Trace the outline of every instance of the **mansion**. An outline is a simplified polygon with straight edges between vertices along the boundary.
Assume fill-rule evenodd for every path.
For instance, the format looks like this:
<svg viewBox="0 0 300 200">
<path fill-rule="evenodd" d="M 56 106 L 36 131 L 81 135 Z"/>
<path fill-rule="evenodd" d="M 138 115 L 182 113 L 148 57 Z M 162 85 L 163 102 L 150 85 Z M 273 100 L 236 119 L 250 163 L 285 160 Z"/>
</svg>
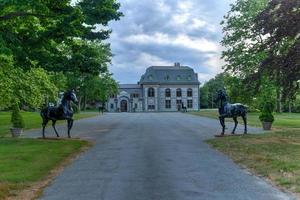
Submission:
<svg viewBox="0 0 300 200">
<path fill-rule="evenodd" d="M 186 107 L 187 111 L 199 111 L 199 83 L 197 75 L 192 68 L 185 66 L 181 66 L 179 62 L 172 66 L 150 66 L 141 77 L 140 81 L 136 84 L 119 84 L 119 93 L 115 96 L 113 96 L 107 101 L 106 108 L 108 112 L 157 112 L 180 111 L 182 107 Z"/>
</svg>

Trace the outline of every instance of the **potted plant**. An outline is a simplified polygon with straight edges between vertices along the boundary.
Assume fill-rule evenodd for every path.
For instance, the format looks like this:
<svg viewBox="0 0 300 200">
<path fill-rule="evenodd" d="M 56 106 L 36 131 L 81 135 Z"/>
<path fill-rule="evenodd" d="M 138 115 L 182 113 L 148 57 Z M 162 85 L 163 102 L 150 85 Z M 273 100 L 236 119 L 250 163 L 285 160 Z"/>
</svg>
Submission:
<svg viewBox="0 0 300 200">
<path fill-rule="evenodd" d="M 12 115 L 11 118 L 12 128 L 10 129 L 11 131 L 12 137 L 19 137 L 23 132 L 24 125 L 24 121 L 20 113 L 20 110 L 18 104 L 15 104 L 13 107 Z"/>
<path fill-rule="evenodd" d="M 274 104 L 271 102 L 264 102 L 259 118 L 262 123 L 263 129 L 266 130 L 271 130 L 272 124 L 274 120 L 274 117 L 272 113 L 273 113 L 274 108 Z"/>
</svg>

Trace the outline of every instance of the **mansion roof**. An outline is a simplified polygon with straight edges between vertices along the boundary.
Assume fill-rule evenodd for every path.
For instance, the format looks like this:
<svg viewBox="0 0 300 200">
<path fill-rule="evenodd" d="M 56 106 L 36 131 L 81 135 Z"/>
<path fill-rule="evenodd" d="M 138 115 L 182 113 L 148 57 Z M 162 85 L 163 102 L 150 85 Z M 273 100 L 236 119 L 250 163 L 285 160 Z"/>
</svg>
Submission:
<svg viewBox="0 0 300 200">
<path fill-rule="evenodd" d="M 148 68 L 147 69 L 145 73 L 141 78 L 139 84 L 143 85 L 144 84 L 182 84 L 195 85 L 195 84 L 199 85 L 198 77 L 197 75 L 192 68 L 186 66 L 182 66 L 181 67 L 179 63 L 176 63 L 175 66 L 152 66 Z"/>
</svg>

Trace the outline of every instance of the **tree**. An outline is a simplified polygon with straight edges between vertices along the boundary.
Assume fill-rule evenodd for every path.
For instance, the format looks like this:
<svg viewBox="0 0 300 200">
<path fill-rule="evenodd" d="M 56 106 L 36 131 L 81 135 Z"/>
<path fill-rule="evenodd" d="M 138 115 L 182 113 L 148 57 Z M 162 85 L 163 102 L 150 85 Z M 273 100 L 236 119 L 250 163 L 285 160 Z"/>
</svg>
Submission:
<svg viewBox="0 0 300 200">
<path fill-rule="evenodd" d="M 76 1 L 66 0 L 56 1 L 4 0 L 0 2 L 0 62 L 1 67 L 0 72 L 1 81 L 0 86 L 1 91 L 0 106 L 5 107 L 9 106 L 12 100 L 34 107 L 38 107 L 46 100 L 56 98 L 58 90 L 66 89 L 66 76 L 71 77 L 79 83 L 74 85 L 80 86 L 82 81 L 92 76 L 97 76 L 108 73 L 107 66 L 111 59 L 111 55 L 109 44 L 104 44 L 100 41 L 109 38 L 110 30 L 99 29 L 99 27 L 106 27 L 111 20 L 119 20 L 122 15 L 118 10 L 121 5 L 114 0 L 103 0 L 99 1 L 87 0 Z"/>
<path fill-rule="evenodd" d="M 222 52 L 222 56 L 226 62 L 226 64 L 224 67 L 225 71 L 230 72 L 238 76 L 243 79 L 257 70 L 260 63 L 266 56 L 266 51 L 264 48 L 264 42 L 263 33 L 255 28 L 255 21 L 258 14 L 266 7 L 268 0 L 237 0 L 236 3 L 231 5 L 231 9 L 225 17 L 221 24 L 223 26 L 223 30 L 224 36 L 221 43 L 226 49 Z"/>
<path fill-rule="evenodd" d="M 73 6 L 70 0 L 54 1 L 40 1 L 19 0 L 13 1 L 6 0 L 0 2 L 0 41 L 1 47 L 11 54 L 14 58 L 16 66 L 25 69 L 38 66 L 44 68 L 49 71 L 72 71 L 70 67 L 66 68 L 65 67 L 69 61 L 70 54 L 63 51 L 63 47 L 74 45 L 74 38 L 81 38 L 87 40 L 103 40 L 108 38 L 110 31 L 104 30 L 97 31 L 96 23 L 106 27 L 110 20 L 117 20 L 123 15 L 118 10 L 120 6 L 115 0 L 94 1 L 88 0 L 83 0 Z"/>
<path fill-rule="evenodd" d="M 201 107 L 214 108 L 216 107 L 214 100 L 216 94 L 218 90 L 223 89 L 224 89 L 224 74 L 222 73 L 215 76 L 216 77 L 211 79 L 203 85 L 200 89 L 201 96 L 203 96 L 202 101 L 200 98 L 200 104 Z M 201 93 L 201 91 L 203 92 L 204 90 L 204 94 Z"/>
<path fill-rule="evenodd" d="M 46 71 L 40 68 L 33 68 L 28 71 L 24 71 L 24 70 L 14 66 L 12 56 L 8 56 L 0 55 L 0 77 L 1 81 L 0 86 L 0 107 L 9 107 L 15 104 L 23 103 L 31 107 L 39 107 L 43 104 L 46 97 L 51 98 L 55 98 L 57 93 L 57 89 L 55 85 L 51 82 L 48 75 Z"/>
<path fill-rule="evenodd" d="M 225 71 L 229 72 L 240 79 L 240 84 L 243 85 L 251 96 L 255 96 L 259 91 L 263 91 L 262 83 L 266 81 L 264 79 L 270 80 L 268 79 L 269 74 L 260 69 L 261 64 L 265 62 L 267 57 L 268 57 L 270 46 L 267 45 L 268 35 L 266 35 L 263 29 L 257 28 L 258 17 L 263 10 L 267 7 L 269 0 L 237 0 L 237 3 L 231 5 L 231 9 L 222 22 L 224 35 L 223 39 L 221 43 L 226 48 L 223 52 L 223 57 L 227 63 L 224 67 Z M 281 113 L 282 91 L 282 79 L 280 75 L 281 74 L 280 70 L 274 70 L 273 73 L 275 75 L 272 83 L 276 86 L 277 100 L 277 111 Z"/>
<path fill-rule="evenodd" d="M 282 88 L 284 99 L 294 99 L 299 88 L 300 72 L 300 23 L 299 25 L 300 17 L 300 2 L 295 0 L 285 1 L 287 0 L 271 0 L 263 11 L 256 17 L 256 30 L 262 32 L 266 38 L 265 45 L 266 43 L 267 56 L 261 63 L 260 67 L 257 73 L 260 74 L 266 73 L 274 80 L 278 80 L 278 82 Z"/>
</svg>

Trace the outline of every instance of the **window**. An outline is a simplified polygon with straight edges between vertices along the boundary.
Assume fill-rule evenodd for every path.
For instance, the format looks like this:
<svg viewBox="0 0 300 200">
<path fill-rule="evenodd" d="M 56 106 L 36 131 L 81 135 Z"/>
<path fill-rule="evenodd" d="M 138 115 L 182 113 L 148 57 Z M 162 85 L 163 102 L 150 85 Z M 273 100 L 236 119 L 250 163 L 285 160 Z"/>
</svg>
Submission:
<svg viewBox="0 0 300 200">
<path fill-rule="evenodd" d="M 114 104 L 110 104 L 110 108 L 113 109 L 114 108 Z"/>
<path fill-rule="evenodd" d="M 148 110 L 155 110 L 155 105 L 148 105 Z"/>
<path fill-rule="evenodd" d="M 179 87 L 176 91 L 176 95 L 177 97 L 181 97 L 182 95 L 181 89 Z"/>
<path fill-rule="evenodd" d="M 165 75 L 165 80 L 169 80 L 170 78 L 168 74 L 166 77 Z"/>
<path fill-rule="evenodd" d="M 134 105 L 134 109 L 137 109 L 138 106 L 136 102 Z"/>
<path fill-rule="evenodd" d="M 188 97 L 192 97 L 193 95 L 193 91 L 190 87 L 187 91 L 187 95 Z"/>
<path fill-rule="evenodd" d="M 166 100 L 165 103 L 165 107 L 166 109 L 170 109 L 171 107 L 171 100 Z"/>
<path fill-rule="evenodd" d="M 187 79 L 190 80 L 193 78 L 189 75 Z"/>
<path fill-rule="evenodd" d="M 187 108 L 193 108 L 193 100 L 187 100 Z"/>
<path fill-rule="evenodd" d="M 155 95 L 155 93 L 154 88 L 149 88 L 148 91 L 148 97 L 154 97 Z"/>
<path fill-rule="evenodd" d="M 151 75 L 149 75 L 148 78 L 149 80 L 153 80 L 153 76 Z"/>
<path fill-rule="evenodd" d="M 171 97 L 171 91 L 168 87 L 165 91 L 165 97 Z"/>
<path fill-rule="evenodd" d="M 182 100 L 176 100 L 176 104 L 181 106 L 182 102 Z"/>
<path fill-rule="evenodd" d="M 131 98 L 138 98 L 139 96 L 139 94 L 137 93 L 132 93 L 131 96 Z"/>
<path fill-rule="evenodd" d="M 179 74 L 176 79 L 177 80 L 181 80 L 181 76 Z"/>
</svg>

